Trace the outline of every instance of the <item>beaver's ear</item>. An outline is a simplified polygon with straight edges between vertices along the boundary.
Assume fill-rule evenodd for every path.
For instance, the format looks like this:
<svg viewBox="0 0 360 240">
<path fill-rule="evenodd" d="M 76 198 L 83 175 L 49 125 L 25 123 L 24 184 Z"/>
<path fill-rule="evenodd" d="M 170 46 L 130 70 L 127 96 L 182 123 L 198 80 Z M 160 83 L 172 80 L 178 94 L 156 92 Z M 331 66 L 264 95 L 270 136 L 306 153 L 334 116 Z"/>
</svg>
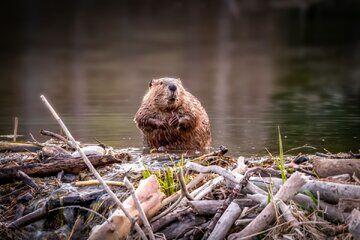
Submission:
<svg viewBox="0 0 360 240">
<path fill-rule="evenodd" d="M 151 88 L 153 84 L 154 80 L 153 78 L 149 83 L 149 88 Z"/>
</svg>

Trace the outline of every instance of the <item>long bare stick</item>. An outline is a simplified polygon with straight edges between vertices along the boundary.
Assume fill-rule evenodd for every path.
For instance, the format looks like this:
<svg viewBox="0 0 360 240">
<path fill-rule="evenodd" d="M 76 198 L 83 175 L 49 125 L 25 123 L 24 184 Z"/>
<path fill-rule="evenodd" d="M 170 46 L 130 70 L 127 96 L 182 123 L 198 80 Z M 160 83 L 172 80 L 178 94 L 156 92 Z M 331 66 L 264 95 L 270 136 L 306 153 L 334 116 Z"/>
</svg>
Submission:
<svg viewBox="0 0 360 240">
<path fill-rule="evenodd" d="M 13 142 L 16 142 L 18 130 L 18 117 L 15 117 L 14 120 L 14 129 L 13 138 Z"/>
<path fill-rule="evenodd" d="M 75 182 L 75 184 L 74 185 L 78 187 L 89 186 L 98 185 L 102 184 L 97 180 L 89 180 L 85 181 L 79 181 Z M 115 181 L 105 181 L 107 185 L 112 186 L 124 186 L 124 183 L 123 182 Z"/>
<path fill-rule="evenodd" d="M 181 167 L 178 173 L 178 179 L 181 187 L 181 191 L 184 197 L 185 197 L 190 201 L 194 200 L 192 196 L 191 197 L 186 187 L 186 185 L 183 174 L 183 170 Z"/>
<path fill-rule="evenodd" d="M 216 173 L 231 181 L 235 183 L 239 183 L 234 175 L 234 174 L 227 170 L 223 168 L 216 165 L 204 166 L 201 165 L 193 162 L 187 162 L 185 166 L 187 169 L 195 171 L 202 173 L 212 173 L 210 172 Z"/>
<path fill-rule="evenodd" d="M 72 135 L 63 122 L 59 116 L 50 104 L 45 97 L 46 96 L 41 95 L 40 97 L 46 106 L 50 111 L 55 119 L 57 121 L 67 137 L 74 145 L 77 151 L 79 152 L 85 163 L 96 178 L 103 186 L 106 191 L 113 199 L 119 207 L 124 213 L 127 218 L 128 218 L 130 222 L 134 222 L 134 226 L 136 230 L 140 235 L 143 240 L 147 240 L 147 238 L 144 232 L 132 217 L 115 194 L 109 187 L 94 167 L 89 160 L 82 150 L 79 145 L 75 140 Z"/>
<path fill-rule="evenodd" d="M 124 179 L 124 182 L 127 188 L 129 189 L 136 207 L 138 211 L 140 217 L 147 231 L 148 235 L 151 240 L 155 240 L 155 237 L 149 222 L 147 218 L 139 200 L 135 193 L 135 190 L 133 186 L 126 176 Z"/>
</svg>

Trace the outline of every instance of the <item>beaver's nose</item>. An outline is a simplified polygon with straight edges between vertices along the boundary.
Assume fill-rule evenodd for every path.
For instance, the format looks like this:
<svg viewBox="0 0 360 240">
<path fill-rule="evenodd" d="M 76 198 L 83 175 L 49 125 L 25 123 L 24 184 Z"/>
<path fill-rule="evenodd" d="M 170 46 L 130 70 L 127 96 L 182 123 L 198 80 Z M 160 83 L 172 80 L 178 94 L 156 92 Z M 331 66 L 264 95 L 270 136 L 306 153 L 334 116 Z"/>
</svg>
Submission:
<svg viewBox="0 0 360 240">
<path fill-rule="evenodd" d="M 174 91 L 172 92 L 176 91 L 177 88 L 176 85 L 172 84 L 171 83 L 168 87 L 170 91 Z"/>
</svg>

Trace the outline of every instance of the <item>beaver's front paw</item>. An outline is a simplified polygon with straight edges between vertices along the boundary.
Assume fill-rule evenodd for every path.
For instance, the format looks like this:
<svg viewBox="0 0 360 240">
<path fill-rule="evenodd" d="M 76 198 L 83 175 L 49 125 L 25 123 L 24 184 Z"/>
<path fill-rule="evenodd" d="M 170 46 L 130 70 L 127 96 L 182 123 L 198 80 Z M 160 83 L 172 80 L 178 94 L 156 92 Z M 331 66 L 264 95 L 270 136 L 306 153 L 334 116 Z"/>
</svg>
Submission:
<svg viewBox="0 0 360 240">
<path fill-rule="evenodd" d="M 148 122 L 149 126 L 154 129 L 165 129 L 165 125 L 164 121 L 163 121 L 159 119 L 149 119 Z"/>
<path fill-rule="evenodd" d="M 178 123 L 178 128 L 183 131 L 185 131 L 189 129 L 189 122 L 187 118 L 183 117 L 181 118 L 179 118 Z"/>
<path fill-rule="evenodd" d="M 168 122 L 171 127 L 176 127 L 174 128 L 178 127 L 179 123 L 179 117 L 177 115 L 173 115 L 169 120 Z"/>
</svg>

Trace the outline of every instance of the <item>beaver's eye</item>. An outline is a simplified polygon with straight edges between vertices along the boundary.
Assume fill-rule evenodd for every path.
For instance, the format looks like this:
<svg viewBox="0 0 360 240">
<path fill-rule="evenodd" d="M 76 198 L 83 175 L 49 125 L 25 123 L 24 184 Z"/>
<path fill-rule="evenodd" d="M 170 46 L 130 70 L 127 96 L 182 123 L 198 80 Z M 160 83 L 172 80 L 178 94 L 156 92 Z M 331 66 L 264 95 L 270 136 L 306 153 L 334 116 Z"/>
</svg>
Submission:
<svg viewBox="0 0 360 240">
<path fill-rule="evenodd" d="M 149 88 L 153 85 L 153 81 L 152 79 L 149 83 Z"/>
<path fill-rule="evenodd" d="M 163 85 L 163 82 L 160 82 L 160 85 Z"/>
</svg>

